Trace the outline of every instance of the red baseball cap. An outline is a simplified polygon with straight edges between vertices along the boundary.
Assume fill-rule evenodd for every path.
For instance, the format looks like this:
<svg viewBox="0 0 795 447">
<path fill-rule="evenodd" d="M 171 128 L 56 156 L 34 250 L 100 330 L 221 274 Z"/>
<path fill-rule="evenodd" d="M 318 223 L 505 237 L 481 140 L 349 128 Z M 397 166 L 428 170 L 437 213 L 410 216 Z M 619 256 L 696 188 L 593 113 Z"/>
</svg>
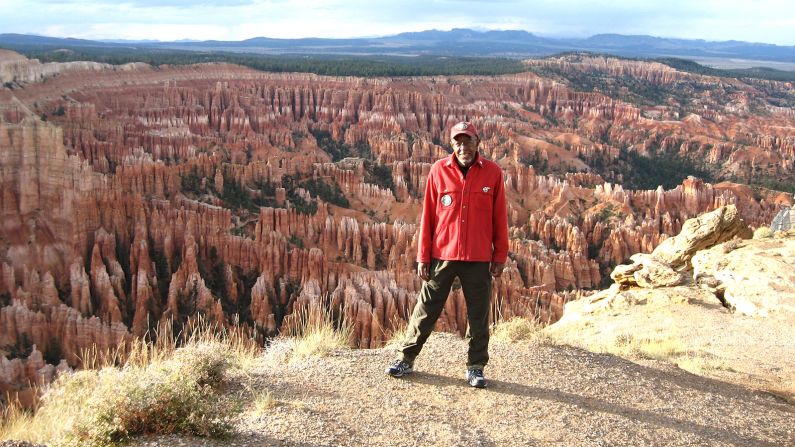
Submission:
<svg viewBox="0 0 795 447">
<path fill-rule="evenodd" d="M 455 125 L 451 130 L 451 139 L 460 134 L 466 134 L 471 137 L 479 139 L 478 133 L 474 125 L 470 122 L 463 121 Z"/>
</svg>

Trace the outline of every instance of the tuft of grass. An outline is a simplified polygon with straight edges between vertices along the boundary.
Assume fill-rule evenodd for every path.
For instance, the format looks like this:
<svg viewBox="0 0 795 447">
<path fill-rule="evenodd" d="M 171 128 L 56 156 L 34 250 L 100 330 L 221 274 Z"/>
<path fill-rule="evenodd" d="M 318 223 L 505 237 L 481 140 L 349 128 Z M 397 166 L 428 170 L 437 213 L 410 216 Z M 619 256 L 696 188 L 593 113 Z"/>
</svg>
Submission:
<svg viewBox="0 0 795 447">
<path fill-rule="evenodd" d="M 688 353 L 688 354 L 676 360 L 677 367 L 697 375 L 702 375 L 716 370 L 720 370 L 732 372 L 737 372 L 724 362 L 694 353 Z"/>
<path fill-rule="evenodd" d="M 391 323 L 392 330 L 389 334 L 386 341 L 385 346 L 400 347 L 407 338 L 408 321 L 396 319 Z"/>
<path fill-rule="evenodd" d="M 46 436 L 46 430 L 51 427 L 47 424 L 34 420 L 33 416 L 30 412 L 23 409 L 19 403 L 13 401 L 0 411 L 0 440 L 30 440 L 27 436 L 31 430 Z"/>
<path fill-rule="evenodd" d="M 254 396 L 253 407 L 252 411 L 255 416 L 261 417 L 267 415 L 268 411 L 273 408 L 277 406 L 279 402 L 273 395 L 269 390 L 256 392 Z"/>
<path fill-rule="evenodd" d="M 603 344 L 589 347 L 590 350 L 598 352 L 604 352 L 632 359 L 639 358 L 659 360 L 670 360 L 678 357 L 687 352 L 686 347 L 680 338 L 672 336 L 654 339 L 646 338 L 636 338 L 630 334 L 621 334 L 614 338 L 613 344 Z"/>
<path fill-rule="evenodd" d="M 529 341 L 534 344 L 540 345 L 552 343 L 552 338 L 543 330 L 545 326 L 537 320 L 520 317 L 516 317 L 509 320 L 496 323 L 492 329 L 492 339 L 504 342 Z"/>
<path fill-rule="evenodd" d="M 674 364 L 678 367 L 691 373 L 699 375 L 706 375 L 711 372 L 718 371 L 737 372 L 731 366 L 724 361 L 709 354 L 690 349 L 680 337 L 669 335 L 662 338 L 637 338 L 631 334 L 621 334 L 616 336 L 612 344 L 597 344 L 587 347 L 592 351 L 612 354 L 629 359 L 647 359 L 664 361 Z"/>
<path fill-rule="evenodd" d="M 352 347 L 353 333 L 353 326 L 342 318 L 337 324 L 331 311 L 314 307 L 300 309 L 295 316 L 297 320 L 295 335 L 295 341 L 290 358 L 290 362 L 300 361 L 310 357 L 322 357 L 337 349 L 346 349 Z"/>
<path fill-rule="evenodd" d="M 179 433 L 210 437 L 223 438 L 231 433 L 230 412 L 217 390 L 230 371 L 252 365 L 259 354 L 258 344 L 240 328 L 225 329 L 197 319 L 188 324 L 182 333 L 175 335 L 167 329 L 158 334 L 156 342 L 135 341 L 130 344 L 108 352 L 86 351 L 82 358 L 82 366 L 92 368 L 59 377 L 43 394 L 38 408 L 31 414 L 12 407 L 6 410 L 0 432 L 0 439 L 13 439 L 62 446 L 111 446 L 141 434 L 154 433 L 158 434 Z"/>
<path fill-rule="evenodd" d="M 773 236 L 773 232 L 770 228 L 766 226 L 761 226 L 763 227 L 760 227 L 755 230 L 753 235 L 753 239 L 760 239 L 769 238 Z"/>
</svg>

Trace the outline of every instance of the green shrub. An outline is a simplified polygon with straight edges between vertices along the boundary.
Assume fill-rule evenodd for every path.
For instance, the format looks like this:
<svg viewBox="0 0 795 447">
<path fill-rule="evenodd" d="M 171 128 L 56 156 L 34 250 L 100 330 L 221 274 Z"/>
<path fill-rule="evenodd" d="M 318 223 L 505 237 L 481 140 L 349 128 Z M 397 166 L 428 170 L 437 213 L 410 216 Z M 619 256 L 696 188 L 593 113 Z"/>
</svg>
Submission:
<svg viewBox="0 0 795 447">
<path fill-rule="evenodd" d="M 199 195 L 203 192 L 201 187 L 202 177 L 198 176 L 198 172 L 195 168 L 188 173 L 181 175 L 181 189 L 183 192 L 187 192 Z"/>
<path fill-rule="evenodd" d="M 224 178 L 223 191 L 221 198 L 226 206 L 234 210 L 243 210 L 256 211 L 256 206 L 252 199 L 247 187 L 239 185 L 238 183 L 230 179 Z"/>
<path fill-rule="evenodd" d="M 672 153 L 659 153 L 652 150 L 650 156 L 644 156 L 634 151 L 622 149 L 618 158 L 619 162 L 618 170 L 623 176 L 625 188 L 631 189 L 648 190 L 655 189 L 661 185 L 667 190 L 672 189 L 679 185 L 689 176 L 699 177 L 708 183 L 713 180 L 711 173 L 700 167 L 691 159 Z"/>
<path fill-rule="evenodd" d="M 344 195 L 338 184 L 334 183 L 329 183 L 322 179 L 312 179 L 304 181 L 304 182 L 300 185 L 314 196 L 318 197 L 324 201 L 344 208 L 349 208 L 350 204 L 348 200 Z"/>
<path fill-rule="evenodd" d="M 124 347 L 105 353 L 90 350 L 82 353 L 82 363 L 88 369 L 61 377 L 46 390 L 34 415 L 12 406 L 3 412 L 0 422 L 0 439 L 13 439 L 58 446 L 105 446 L 116 445 L 137 435 L 176 433 L 218 438 L 231 434 L 231 418 L 240 410 L 234 400 L 222 399 L 219 385 L 229 376 L 242 373 L 245 377 L 256 364 L 260 349 L 250 335 L 240 328 L 224 329 L 199 318 L 185 326 L 185 331 L 176 336 L 166 324 L 157 330 L 155 343 L 136 340 Z"/>
<path fill-rule="evenodd" d="M 307 201 L 302 197 L 293 191 L 289 191 L 288 197 L 294 209 L 298 212 L 302 214 L 311 215 L 315 215 L 317 212 L 317 203 L 313 200 Z"/>
<path fill-rule="evenodd" d="M 330 132 L 322 130 L 312 129 L 311 132 L 317 142 L 318 147 L 330 155 L 333 161 L 338 161 L 348 157 L 352 156 L 354 152 L 350 146 L 342 142 L 338 142 L 332 138 Z"/>
<path fill-rule="evenodd" d="M 295 235 L 291 235 L 288 241 L 290 244 L 302 249 L 304 248 L 304 244 L 303 240 L 302 240 Z"/>
<path fill-rule="evenodd" d="M 377 185 L 385 189 L 390 189 L 394 194 L 395 190 L 394 182 L 392 176 L 392 171 L 390 167 L 386 165 L 374 163 L 368 161 L 365 165 L 366 170 L 365 173 L 365 182 L 368 183 Z"/>
<path fill-rule="evenodd" d="M 231 424 L 219 406 L 218 398 L 213 389 L 220 381 L 229 364 L 226 358 L 226 348 L 220 344 L 198 344 L 176 350 L 171 359 L 144 367 L 106 368 L 96 372 L 92 383 L 86 383 L 85 377 L 77 377 L 81 384 L 75 387 L 71 383 L 72 377 L 65 377 L 62 385 L 64 390 L 81 389 L 89 394 L 65 436 L 63 445 L 83 446 L 87 445 L 108 446 L 140 434 L 153 433 L 161 434 L 180 433 L 213 437 L 224 437 L 230 433 Z"/>
<path fill-rule="evenodd" d="M 770 228 L 766 226 L 763 226 L 758 228 L 754 231 L 753 238 L 754 239 L 760 239 L 769 238 L 773 236 L 773 233 Z"/>
</svg>

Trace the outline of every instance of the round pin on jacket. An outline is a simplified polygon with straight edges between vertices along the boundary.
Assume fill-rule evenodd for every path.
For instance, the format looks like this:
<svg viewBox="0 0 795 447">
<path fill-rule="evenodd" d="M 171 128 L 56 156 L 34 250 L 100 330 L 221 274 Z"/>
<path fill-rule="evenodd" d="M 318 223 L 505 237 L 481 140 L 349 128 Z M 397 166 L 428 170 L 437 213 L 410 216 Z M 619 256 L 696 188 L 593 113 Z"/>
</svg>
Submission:
<svg viewBox="0 0 795 447">
<path fill-rule="evenodd" d="M 443 206 L 450 206 L 452 203 L 452 198 L 450 195 L 446 194 L 441 197 L 441 202 Z"/>
</svg>

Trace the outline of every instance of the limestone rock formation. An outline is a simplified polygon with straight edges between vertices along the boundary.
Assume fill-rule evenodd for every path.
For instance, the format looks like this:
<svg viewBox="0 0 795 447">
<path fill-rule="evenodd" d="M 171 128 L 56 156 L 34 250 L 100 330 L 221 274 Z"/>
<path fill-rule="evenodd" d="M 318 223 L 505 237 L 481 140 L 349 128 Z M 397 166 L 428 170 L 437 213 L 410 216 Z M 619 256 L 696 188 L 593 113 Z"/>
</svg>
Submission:
<svg viewBox="0 0 795 447">
<path fill-rule="evenodd" d="M 795 237 L 789 236 L 756 240 L 733 240 L 696 253 L 692 260 L 694 281 L 687 285 L 656 287 L 623 287 L 617 283 L 610 288 L 567 303 L 562 318 L 546 329 L 550 335 L 564 342 L 594 350 L 669 361 L 697 374 L 707 375 L 757 388 L 769 389 L 790 396 L 795 395 L 795 340 L 790 336 L 795 315 L 795 279 L 792 275 L 795 244 Z"/>
<path fill-rule="evenodd" d="M 668 239 L 658 246 L 652 253 L 652 257 L 675 268 L 685 267 L 696 252 L 710 247 L 714 245 L 737 237 L 745 239 L 752 237 L 752 233 L 742 218 L 735 206 L 729 205 L 685 222 L 682 231 L 676 236 Z"/>
<path fill-rule="evenodd" d="M 617 266 L 611 274 L 611 278 L 617 283 L 623 285 L 635 285 L 646 288 L 669 287 L 682 284 L 685 280 L 685 276 L 675 270 L 669 265 L 663 262 L 657 260 L 652 256 L 644 254 L 636 254 L 631 257 L 633 264 Z"/>
<path fill-rule="evenodd" d="M 66 72 L 79 72 L 109 70 L 113 70 L 117 68 L 109 64 L 82 61 L 59 63 L 41 63 L 36 59 L 28 59 L 16 53 L 6 50 L 0 50 L 0 83 L 11 82 L 27 83 L 28 82 L 41 82 L 46 78 Z M 139 69 L 147 66 L 146 64 L 138 63 L 120 65 L 117 69 L 126 70 Z"/>
<path fill-rule="evenodd" d="M 637 286 L 649 288 L 675 286 L 683 283 L 687 279 L 677 271 L 692 269 L 690 261 L 697 252 L 737 237 L 750 238 L 753 234 L 741 218 L 735 205 L 729 205 L 686 221 L 681 232 L 677 235 L 666 240 L 656 247 L 650 255 L 637 254 L 630 257 L 634 264 L 617 266 L 610 276 L 617 283 L 627 286 Z"/>
<path fill-rule="evenodd" d="M 795 249 L 795 235 L 783 235 L 780 237 L 738 242 L 730 241 L 696 253 L 692 260 L 693 274 L 699 284 L 717 294 L 729 308 L 740 314 L 762 317 L 795 318 Z"/>
<path fill-rule="evenodd" d="M 421 284 L 414 271 L 418 216 L 431 163 L 445 156 L 448 128 L 461 119 L 473 120 L 482 134 L 482 154 L 503 167 L 511 239 L 509 264 L 493 288 L 494 317 L 531 316 L 550 323 L 562 317 L 565 303 L 601 286 L 611 267 L 638 253 L 650 253 L 683 229 L 688 219 L 730 204 L 749 226 L 767 225 L 781 208 L 794 204 L 789 194 L 691 178 L 674 187 L 636 190 L 623 186 L 620 168 L 628 150 L 644 156 L 656 151 L 700 158 L 733 178 L 791 175 L 795 151 L 791 130 L 795 116 L 780 108 L 759 120 L 747 105 L 764 108 L 769 94 L 787 91 L 785 85 L 756 86 L 679 72 L 654 63 L 587 58 L 575 63 L 565 58 L 545 68 L 581 74 L 594 70 L 665 89 L 696 86 L 692 106 L 669 104 L 638 107 L 609 92 L 581 92 L 530 72 L 504 76 L 371 79 L 263 72 L 221 63 L 159 68 L 135 64 L 110 70 L 100 65 L 49 66 L 0 51 L 0 71 L 18 76 L 11 88 L 0 88 L 0 349 L 8 354 L 8 379 L 32 384 L 38 372 L 18 366 L 30 357 L 32 343 L 53 368 L 59 358 L 78 368 L 76 353 L 91 346 L 112 347 L 170 321 L 175 329 L 198 312 L 222 326 L 239 322 L 264 339 L 293 329 L 298 311 L 327 312 L 352 324 L 359 347 L 378 347 L 406 320 Z M 459 288 L 451 294 L 438 328 L 463 334 L 466 329 L 465 302 Z M 624 275 L 647 286 L 678 283 L 677 273 L 648 262 Z"/>
</svg>

